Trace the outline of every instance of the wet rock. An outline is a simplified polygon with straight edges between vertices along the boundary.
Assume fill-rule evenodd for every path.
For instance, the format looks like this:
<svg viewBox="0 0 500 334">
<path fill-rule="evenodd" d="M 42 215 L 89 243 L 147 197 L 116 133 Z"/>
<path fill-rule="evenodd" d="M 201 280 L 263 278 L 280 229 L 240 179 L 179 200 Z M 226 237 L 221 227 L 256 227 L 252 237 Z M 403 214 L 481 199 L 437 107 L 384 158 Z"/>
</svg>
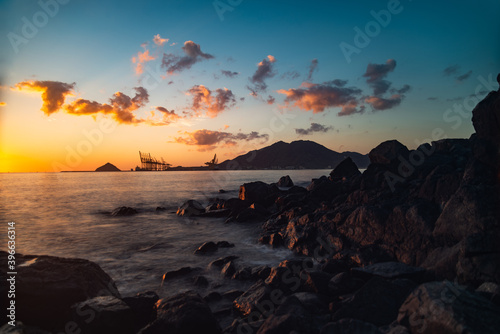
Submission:
<svg viewBox="0 0 500 334">
<path fill-rule="evenodd" d="M 216 209 L 214 210 L 208 210 L 203 213 L 199 214 L 200 217 L 204 217 L 219 218 L 230 216 L 231 210 L 227 209 Z"/>
<path fill-rule="evenodd" d="M 158 212 L 162 212 L 168 210 L 164 207 L 156 207 L 155 211 Z"/>
<path fill-rule="evenodd" d="M 228 257 L 219 258 L 209 263 L 208 268 L 216 267 L 221 268 L 227 263 L 233 260 L 238 259 L 238 256 L 226 256 Z"/>
<path fill-rule="evenodd" d="M 292 180 L 289 175 L 285 175 L 287 176 L 282 176 L 277 183 L 277 186 L 280 187 L 290 187 L 294 186 L 294 184 Z"/>
<path fill-rule="evenodd" d="M 223 189 L 219 189 L 219 191 L 217 192 L 222 193 L 226 193 L 227 191 Z"/>
<path fill-rule="evenodd" d="M 353 274 L 366 279 L 376 276 L 381 277 L 386 279 L 405 278 L 410 279 L 416 282 L 420 282 L 424 278 L 425 268 L 415 267 L 409 266 L 403 263 L 397 262 L 383 262 L 370 265 L 360 268 L 352 268 L 351 270 Z"/>
<path fill-rule="evenodd" d="M 356 165 L 352 160 L 350 157 L 348 157 L 345 159 L 336 166 L 330 174 L 330 179 L 334 181 L 339 180 L 348 179 L 354 176 L 360 175 L 361 173 Z"/>
<path fill-rule="evenodd" d="M 346 294 L 351 293 L 360 288 L 364 283 L 362 280 L 354 278 L 347 272 L 343 272 L 336 275 L 332 277 L 328 283 L 328 287 L 329 293 L 333 296 L 338 296 Z"/>
<path fill-rule="evenodd" d="M 135 209 L 130 207 L 123 206 L 115 209 L 111 212 L 111 216 L 131 216 L 136 214 L 139 212 Z"/>
<path fill-rule="evenodd" d="M 271 301 L 273 304 L 278 299 L 282 297 L 282 295 L 279 295 L 279 290 L 275 291 L 270 287 L 263 282 L 265 281 L 258 281 L 247 290 L 240 296 L 234 300 L 233 305 L 236 310 L 244 316 L 248 316 L 250 314 L 254 311 L 261 313 L 260 309 L 263 302 Z M 274 291 L 273 294 L 271 299 L 271 292 Z"/>
<path fill-rule="evenodd" d="M 334 320 L 339 320 L 345 318 L 352 318 L 368 322 L 378 326 L 387 325 L 393 322 L 397 318 L 399 309 L 402 304 L 411 291 L 413 287 L 406 284 L 398 284 L 390 282 L 378 277 L 375 277 L 371 279 L 349 299 L 342 303 L 338 311 L 335 312 L 332 318 Z"/>
<path fill-rule="evenodd" d="M 16 318 L 21 319 L 27 324 L 51 331 L 62 329 L 71 317 L 71 305 L 98 296 L 113 296 L 120 299 L 120 295 L 113 280 L 95 263 L 87 260 L 74 258 L 64 258 L 49 256 L 39 256 L 16 254 L 17 269 L 16 284 Z M 7 268 L 7 253 L 0 250 L 0 268 Z M 7 296 L 7 284 L 0 284 L 0 291 L 3 296 Z M 0 273 L 0 277 L 4 283 L 7 278 L 5 273 Z"/>
<path fill-rule="evenodd" d="M 413 291 L 401 307 L 399 311 L 398 322 L 410 329 L 412 333 L 466 333 L 496 333 L 500 332 L 500 308 L 485 298 L 448 281 L 442 282 L 432 282 L 423 284 Z"/>
<path fill-rule="evenodd" d="M 251 221 L 262 220 L 269 215 L 269 211 L 267 210 L 263 204 L 257 203 L 253 203 L 247 208 L 241 211 L 236 217 L 236 221 L 241 222 L 246 222 Z"/>
<path fill-rule="evenodd" d="M 193 268 L 189 267 L 182 267 L 182 268 L 175 270 L 169 271 L 164 274 L 162 278 L 162 283 L 169 280 L 174 279 L 179 277 L 184 276 L 192 272 L 193 270 Z"/>
<path fill-rule="evenodd" d="M 210 292 L 208 295 L 203 298 L 205 301 L 209 303 L 218 301 L 222 299 L 222 297 L 220 293 L 216 292 Z"/>
<path fill-rule="evenodd" d="M 382 334 L 382 332 L 375 326 L 373 324 L 355 319 L 342 319 L 336 322 L 331 322 L 327 324 L 321 329 L 320 334 L 336 334 L 345 333 L 368 334 Z"/>
<path fill-rule="evenodd" d="M 265 280 L 269 275 L 271 271 L 271 268 L 265 265 L 262 266 L 254 267 L 251 269 L 251 278 L 254 279 L 261 279 Z"/>
<path fill-rule="evenodd" d="M 251 279 L 252 276 L 250 267 L 245 267 L 236 271 L 233 276 L 232 279 L 242 280 L 246 280 Z"/>
<path fill-rule="evenodd" d="M 235 246 L 233 243 L 229 243 L 228 241 L 218 241 L 216 245 L 217 245 L 218 248 L 231 248 Z"/>
<path fill-rule="evenodd" d="M 123 298 L 123 301 L 128 305 L 132 312 L 135 326 L 134 327 L 136 331 L 148 324 L 156 319 L 156 312 L 155 305 L 159 298 L 157 294 L 153 291 L 149 291 L 145 292 L 139 293 L 135 296 Z"/>
<path fill-rule="evenodd" d="M 134 333 L 134 321 L 133 314 L 130 308 L 124 301 L 112 296 L 100 296 L 76 304 L 72 306 L 74 312 L 73 317 L 79 328 L 82 334 L 121 334 Z"/>
<path fill-rule="evenodd" d="M 486 282 L 482 284 L 476 289 L 477 293 L 488 299 L 494 303 L 498 306 L 500 306 L 500 287 L 498 284 L 491 282 Z"/>
<path fill-rule="evenodd" d="M 328 293 L 328 288 L 329 282 L 332 276 L 328 274 L 321 271 L 303 271 L 301 274 L 301 278 L 305 281 L 302 285 L 302 289 L 306 291 L 324 295 Z"/>
<path fill-rule="evenodd" d="M 201 254 L 205 254 L 212 253 L 218 250 L 218 248 L 217 244 L 211 241 L 207 242 L 206 242 L 200 246 L 198 248 L 194 253 L 199 255 Z"/>
<path fill-rule="evenodd" d="M 195 276 L 193 279 L 193 283 L 195 286 L 202 287 L 206 287 L 209 285 L 209 281 L 208 280 L 205 276 L 199 275 L 200 276 Z"/>
<path fill-rule="evenodd" d="M 221 273 L 224 277 L 231 278 L 236 272 L 236 268 L 233 262 L 231 261 L 229 261 L 229 262 L 225 264 L 221 271 Z"/>
<path fill-rule="evenodd" d="M 222 332 L 216 319 L 205 301 L 197 294 L 193 292 L 185 292 L 172 297 L 159 300 L 157 304 L 157 319 L 142 329 L 139 333 L 144 334 L 151 334 L 170 333 L 174 334 L 195 333 L 218 334 Z"/>
<path fill-rule="evenodd" d="M 271 204 L 276 199 L 271 197 L 278 196 L 279 191 L 278 187 L 274 184 L 270 185 L 260 181 L 255 181 L 257 182 L 246 183 L 240 186 L 239 193 L 239 199 L 252 203 L 269 204 L 269 199 L 271 198 Z"/>
<path fill-rule="evenodd" d="M 202 205 L 202 204 L 195 200 L 189 200 L 185 202 L 178 208 L 176 215 L 189 217 L 192 216 L 198 216 L 204 213 L 205 209 Z"/>
</svg>

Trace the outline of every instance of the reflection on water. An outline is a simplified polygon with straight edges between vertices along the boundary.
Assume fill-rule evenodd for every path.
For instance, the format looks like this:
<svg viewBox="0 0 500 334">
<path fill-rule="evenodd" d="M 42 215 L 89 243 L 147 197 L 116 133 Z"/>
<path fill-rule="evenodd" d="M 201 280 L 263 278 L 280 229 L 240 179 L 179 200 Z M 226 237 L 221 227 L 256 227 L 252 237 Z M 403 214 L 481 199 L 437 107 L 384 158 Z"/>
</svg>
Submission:
<svg viewBox="0 0 500 334">
<path fill-rule="evenodd" d="M 164 272 L 186 266 L 205 268 L 210 261 L 222 256 L 235 255 L 240 257 L 235 263 L 250 266 L 266 264 L 275 264 L 292 255 L 286 250 L 273 250 L 257 243 L 259 224 L 224 224 L 224 219 L 192 219 L 175 216 L 175 209 L 186 199 L 196 199 L 206 205 L 210 198 L 220 197 L 224 198 L 237 197 L 239 184 L 252 181 L 277 182 L 281 176 L 288 174 L 296 184 L 306 186 L 312 178 L 328 174 L 329 170 L 292 170 L 288 171 L 138 172 L 0 174 L 0 217 L 3 222 L 16 221 L 16 249 L 18 253 L 83 258 L 96 262 L 114 278 L 123 296 L 149 289 L 158 290 Z M 204 242 L 226 240 L 235 244 L 235 248 L 222 248 L 212 255 L 204 256 L 193 255 L 194 250 Z M 112 217 L 109 213 L 118 206 L 129 206 L 138 210 L 139 214 L 129 217 Z M 169 286 L 164 294 L 179 291 L 180 286 Z M 218 280 L 217 272 L 206 273 L 214 281 Z M 2 248 L 6 246 L 5 233 L 1 237 Z M 164 207 L 166 211 L 156 211 L 156 207 Z M 218 189 L 223 189 L 228 192 L 220 195 Z"/>
</svg>

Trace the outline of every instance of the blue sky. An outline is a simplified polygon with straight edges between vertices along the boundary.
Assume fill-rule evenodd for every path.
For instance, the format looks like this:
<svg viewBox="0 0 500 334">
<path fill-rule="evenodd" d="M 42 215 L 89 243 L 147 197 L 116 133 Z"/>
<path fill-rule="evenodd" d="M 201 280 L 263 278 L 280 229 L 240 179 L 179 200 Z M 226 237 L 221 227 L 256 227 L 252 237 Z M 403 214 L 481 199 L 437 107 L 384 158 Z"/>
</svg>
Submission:
<svg viewBox="0 0 500 334">
<path fill-rule="evenodd" d="M 403 1 L 359 1 L 352 3 L 333 1 L 251 1 L 247 0 L 193 1 L 115 1 L 43 0 L 39 1 L 0 1 L 1 66 L 0 113 L 2 166 L 0 171 L 36 171 L 24 168 L 28 161 L 42 171 L 54 171 L 54 161 L 74 170 L 93 169 L 104 159 L 112 159 L 122 170 L 136 166 L 138 150 L 148 151 L 176 165 L 201 165 L 217 152 L 223 159 L 278 141 L 312 140 L 338 151 L 350 150 L 365 153 L 385 139 L 397 139 L 412 148 L 435 133 L 452 137 L 468 137 L 473 133 L 468 106 L 461 114 L 456 108 L 477 102 L 491 89 L 498 89 L 494 79 L 500 70 L 500 26 L 498 19 L 499 1 Z M 113 120 L 117 126 L 88 152 L 80 153 L 80 163 L 68 164 L 68 154 L 85 140 L 84 132 L 96 128 L 102 119 Z M 44 111 L 44 91 L 52 98 L 65 87 L 59 107 Z M 132 98 L 138 93 L 133 87 L 144 87 L 148 97 L 138 96 L 134 106 L 120 104 L 113 96 Z M 155 58 L 144 63 L 143 73 L 137 73 L 133 58 L 146 51 Z M 100 106 L 93 109 L 74 109 L 78 99 Z M 197 53 L 189 67 L 179 62 L 188 52 Z M 36 33 L 26 36 L 26 22 L 38 25 Z M 346 57 L 340 45 L 356 47 L 357 51 Z M 168 74 L 168 64 L 162 65 L 162 59 L 171 60 L 176 70 Z M 168 40 L 160 46 L 152 42 L 155 35 Z M 235 72 L 232 78 L 223 75 L 221 71 Z M 380 15 L 386 22 L 378 22 L 373 14 Z M 356 37 L 359 30 L 369 38 Z M 162 107 L 170 113 L 163 113 L 156 107 Z M 286 122 L 277 124 L 277 118 Z"/>
</svg>

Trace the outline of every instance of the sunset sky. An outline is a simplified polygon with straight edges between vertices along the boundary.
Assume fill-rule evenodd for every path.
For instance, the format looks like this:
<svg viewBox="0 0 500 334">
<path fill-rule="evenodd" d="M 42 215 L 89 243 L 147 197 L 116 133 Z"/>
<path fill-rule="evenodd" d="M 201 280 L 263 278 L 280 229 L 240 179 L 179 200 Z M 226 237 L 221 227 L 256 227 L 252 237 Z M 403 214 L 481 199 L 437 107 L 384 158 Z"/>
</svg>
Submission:
<svg viewBox="0 0 500 334">
<path fill-rule="evenodd" d="M 231 0 L 185 1 L 4 0 L 0 2 L 0 172 L 48 172 L 64 170 L 93 170 L 108 161 L 125 171 L 140 164 L 138 151 L 149 152 L 175 166 L 201 166 L 216 153 L 222 161 L 278 141 L 313 140 L 333 150 L 365 153 L 384 140 L 397 139 L 412 149 L 425 141 L 447 137 L 469 137 L 472 133 L 471 110 L 489 91 L 497 89 L 496 77 L 500 70 L 500 2 L 496 0 L 463 1 L 290 1 Z"/>
</svg>

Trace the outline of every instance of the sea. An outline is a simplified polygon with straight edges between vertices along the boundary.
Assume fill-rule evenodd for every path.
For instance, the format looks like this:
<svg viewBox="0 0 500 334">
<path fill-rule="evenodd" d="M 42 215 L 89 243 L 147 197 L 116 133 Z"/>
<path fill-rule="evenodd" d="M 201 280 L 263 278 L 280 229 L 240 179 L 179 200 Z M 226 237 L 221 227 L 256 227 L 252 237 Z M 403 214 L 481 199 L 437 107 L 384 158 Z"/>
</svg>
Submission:
<svg viewBox="0 0 500 334">
<path fill-rule="evenodd" d="M 16 253 L 81 258 L 96 262 L 113 278 L 122 296 L 129 296 L 148 290 L 156 291 L 161 297 L 196 288 L 181 280 L 162 285 L 163 273 L 185 267 L 200 268 L 200 274 L 207 276 L 212 288 L 220 291 L 243 288 L 241 284 L 221 277 L 220 272 L 206 269 L 209 262 L 217 258 L 232 255 L 239 257 L 235 262 L 238 267 L 264 265 L 273 266 L 294 256 L 288 249 L 274 249 L 258 243 L 261 223 L 225 223 L 225 218 L 189 218 L 177 216 L 175 212 L 184 201 L 194 199 L 205 205 L 215 198 L 225 198 L 238 197 L 239 185 L 251 181 L 277 182 L 281 176 L 289 175 L 297 186 L 307 186 L 313 178 L 328 175 L 331 170 L 267 170 L 263 171 L 174 171 L 152 172 L 77 172 L 55 173 L 0 173 L 0 222 L 4 225 L 0 239 L 0 249 L 7 249 L 7 224 L 14 221 L 16 229 Z M 234 248 L 221 248 L 212 255 L 195 255 L 194 251 L 206 241 L 227 241 L 234 244 Z M 125 217 L 113 217 L 110 212 L 121 205 L 138 209 L 138 214 Z"/>
</svg>

